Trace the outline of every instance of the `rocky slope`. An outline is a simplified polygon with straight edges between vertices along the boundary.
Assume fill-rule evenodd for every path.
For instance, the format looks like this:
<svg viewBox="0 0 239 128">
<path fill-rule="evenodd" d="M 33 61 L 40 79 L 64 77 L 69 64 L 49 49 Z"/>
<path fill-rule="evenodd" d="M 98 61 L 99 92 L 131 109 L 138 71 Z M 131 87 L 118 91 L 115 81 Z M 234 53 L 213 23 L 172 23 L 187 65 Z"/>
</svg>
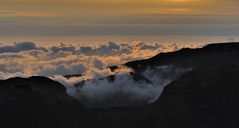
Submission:
<svg viewBox="0 0 239 128">
<path fill-rule="evenodd" d="M 28 127 L 37 127 L 41 128 L 56 127 L 64 128 L 68 127 L 75 128 L 91 127 L 114 128 L 134 128 L 132 127 L 168 128 L 235 128 L 239 127 L 239 76 L 239 43 L 232 44 L 212 44 L 200 49 L 184 49 L 170 53 L 163 53 L 149 59 L 127 63 L 126 65 L 133 68 L 139 73 L 144 70 L 149 66 L 154 67 L 161 65 L 175 65 L 185 67 L 192 67 L 193 70 L 185 74 L 167 86 L 160 97 L 155 103 L 144 106 L 131 108 L 92 109 L 86 109 L 79 103 L 72 98 L 65 94 L 65 90 L 62 85 L 46 78 L 40 77 L 32 77 L 28 79 L 15 78 L 4 81 L 0 81 L 0 108 L 1 126 Z"/>
</svg>

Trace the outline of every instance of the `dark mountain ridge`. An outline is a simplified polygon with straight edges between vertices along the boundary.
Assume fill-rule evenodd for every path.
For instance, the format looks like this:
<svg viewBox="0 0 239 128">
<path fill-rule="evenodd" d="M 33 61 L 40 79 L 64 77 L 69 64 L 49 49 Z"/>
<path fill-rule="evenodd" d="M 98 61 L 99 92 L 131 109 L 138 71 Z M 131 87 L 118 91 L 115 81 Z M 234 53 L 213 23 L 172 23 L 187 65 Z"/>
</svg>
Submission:
<svg viewBox="0 0 239 128">
<path fill-rule="evenodd" d="M 151 66 L 156 67 L 154 66 L 166 65 L 177 64 L 181 64 L 185 66 L 195 66 L 192 64 L 196 64 L 194 62 L 186 63 L 184 62 L 185 60 L 188 61 L 193 58 L 193 59 L 198 58 L 206 59 L 209 58 L 204 56 L 210 56 L 215 54 L 216 53 L 223 53 L 234 52 L 238 52 L 239 48 L 239 43 L 215 43 L 213 44 L 209 44 L 202 48 L 190 49 L 192 48 L 184 48 L 180 50 L 174 52 L 162 53 L 159 54 L 151 58 L 143 60 L 134 61 L 123 64 L 125 65 L 134 69 L 134 70 L 139 72 L 144 70 L 148 67 Z M 113 67 L 110 69 L 114 69 L 118 67 Z"/>
<path fill-rule="evenodd" d="M 78 102 L 66 94 L 64 86 L 45 77 L 32 77 L 27 79 L 21 78 L 12 78 L 4 81 L 0 81 L 0 117 L 1 126 L 6 127 L 22 127 L 47 128 L 53 127 L 64 128 L 68 127 L 75 128 L 93 127 L 112 128 L 138 128 L 142 127 L 159 128 L 226 128 L 235 128 L 239 127 L 239 76 L 239 43 L 225 43 L 223 44 L 211 44 L 202 48 L 194 49 L 183 49 L 175 52 L 167 53 L 162 53 L 152 58 L 144 60 L 126 63 L 126 65 L 134 69 L 139 73 L 144 70 L 149 66 L 154 67 L 162 65 L 174 65 L 186 67 L 192 67 L 193 69 L 168 85 L 164 90 L 161 96 L 155 103 L 139 107 L 102 109 L 89 109 L 85 108 Z"/>
</svg>

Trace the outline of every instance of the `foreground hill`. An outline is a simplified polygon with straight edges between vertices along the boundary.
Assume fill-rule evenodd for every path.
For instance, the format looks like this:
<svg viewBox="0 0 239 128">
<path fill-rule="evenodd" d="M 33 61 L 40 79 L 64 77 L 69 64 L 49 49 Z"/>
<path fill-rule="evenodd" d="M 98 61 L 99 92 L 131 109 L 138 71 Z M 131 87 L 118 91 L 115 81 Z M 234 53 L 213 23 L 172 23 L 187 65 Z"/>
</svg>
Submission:
<svg viewBox="0 0 239 128">
<path fill-rule="evenodd" d="M 4 80 L 0 81 L 0 121 L 1 127 L 32 127 L 36 128 L 51 127 L 66 127 L 71 126 L 74 122 L 73 116 L 76 109 L 81 109 L 84 107 L 74 99 L 66 94 L 65 88 L 60 84 L 47 78 L 41 77 L 31 77 L 27 79 L 21 78 L 12 78 L 4 81 Z"/>
<path fill-rule="evenodd" d="M 28 79 L 18 78 L 14 78 L 0 82 L 0 108 L 1 118 L 0 122 L 2 126 L 44 128 L 53 127 L 64 128 L 68 127 L 75 128 L 93 127 L 112 128 L 129 128 L 138 127 L 177 128 L 235 128 L 239 127 L 239 68 L 239 43 L 232 44 L 212 44 L 199 49 L 183 49 L 175 52 L 167 53 L 162 53 L 150 59 L 126 63 L 126 66 L 132 67 L 138 74 L 149 66 L 154 67 L 162 65 L 174 65 L 193 68 L 193 70 L 186 73 L 166 87 L 161 96 L 155 103 L 144 106 L 131 108 L 92 109 L 85 108 L 71 97 L 66 94 L 63 85 L 43 77 L 32 77 Z"/>
</svg>

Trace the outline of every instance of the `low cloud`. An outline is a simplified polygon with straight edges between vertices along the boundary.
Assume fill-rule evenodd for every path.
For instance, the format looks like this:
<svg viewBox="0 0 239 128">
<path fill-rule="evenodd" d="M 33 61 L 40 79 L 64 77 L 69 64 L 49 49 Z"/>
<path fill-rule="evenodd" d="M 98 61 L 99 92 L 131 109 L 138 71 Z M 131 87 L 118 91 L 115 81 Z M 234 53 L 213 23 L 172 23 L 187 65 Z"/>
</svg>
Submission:
<svg viewBox="0 0 239 128">
<path fill-rule="evenodd" d="M 182 75 L 182 74 L 191 70 L 190 68 L 177 68 L 173 66 L 162 66 L 160 67 L 155 67 L 154 69 L 150 68 L 146 70 L 143 74 L 139 74 L 135 73 L 132 69 L 125 67 L 119 67 L 119 69 L 115 71 L 107 70 L 108 69 L 102 70 L 97 72 L 99 76 L 89 76 L 93 74 L 93 73 L 77 77 L 73 77 L 68 79 L 61 76 L 56 76 L 50 78 L 57 81 L 58 81 L 64 85 L 67 89 L 67 93 L 75 98 L 81 102 L 85 104 L 86 107 L 104 107 L 102 108 L 114 107 L 137 106 L 152 103 L 158 99 L 162 92 L 164 87 Z"/>
<path fill-rule="evenodd" d="M 113 42 L 109 42 L 106 44 L 104 44 L 96 46 L 88 46 L 82 47 L 80 48 L 80 52 L 86 55 L 94 55 L 109 56 L 114 56 L 123 54 L 127 54 L 132 53 L 131 49 L 127 48 L 128 47 L 123 47 L 119 44 Z"/>
<path fill-rule="evenodd" d="M 5 53 L 10 52 L 15 53 L 23 51 L 27 51 L 36 49 L 36 47 L 35 43 L 29 42 L 23 42 L 19 43 L 14 43 L 14 45 L 12 45 L 4 46 L 0 47 L 0 53 Z"/>
<path fill-rule="evenodd" d="M 90 70 L 101 69 L 110 66 L 122 64 L 130 61 L 148 58 L 153 56 L 161 52 L 165 52 L 174 51 L 184 47 L 198 47 L 198 44 L 164 44 L 157 42 L 141 42 L 123 43 L 119 43 L 111 42 L 100 44 L 93 44 L 85 45 L 69 44 L 59 43 L 61 44 L 48 47 L 33 43 L 34 42 L 20 42 L 18 43 L 14 43 L 11 45 L 0 45 L 0 71 L 7 73 L 14 73 L 18 72 L 29 75 L 45 75 L 43 76 L 61 75 L 80 74 Z"/>
<path fill-rule="evenodd" d="M 151 57 L 162 52 L 168 52 L 178 50 L 185 47 L 189 47 L 193 48 L 203 46 L 199 44 L 188 43 L 183 44 L 151 42 L 143 42 L 121 43 L 110 42 L 102 44 L 79 45 L 75 44 L 66 44 L 62 43 L 58 45 L 50 46 L 43 46 L 30 42 L 22 42 L 18 43 L 15 43 L 11 45 L 0 45 L 0 79 L 6 79 L 14 77 L 22 77 L 26 78 L 33 75 L 46 76 L 63 84 L 67 89 L 67 93 L 82 102 L 89 107 L 103 107 L 136 106 L 151 103 L 158 99 L 165 85 L 171 82 L 190 69 L 178 69 L 172 66 L 158 67 L 151 67 L 141 74 L 131 74 L 135 71 L 126 67 L 121 67 L 117 70 L 113 71 L 106 67 L 116 65 L 120 65 L 129 61 L 144 59 Z M 142 81 L 135 80 L 138 76 Z M 72 77 L 68 78 L 64 76 L 71 75 Z"/>
</svg>

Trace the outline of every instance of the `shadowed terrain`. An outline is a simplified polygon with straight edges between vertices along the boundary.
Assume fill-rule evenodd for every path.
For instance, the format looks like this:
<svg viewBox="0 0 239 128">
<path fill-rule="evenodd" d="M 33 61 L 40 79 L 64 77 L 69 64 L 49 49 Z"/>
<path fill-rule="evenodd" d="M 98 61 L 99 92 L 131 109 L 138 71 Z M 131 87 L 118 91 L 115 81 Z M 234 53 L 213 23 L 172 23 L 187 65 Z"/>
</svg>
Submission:
<svg viewBox="0 0 239 128">
<path fill-rule="evenodd" d="M 138 107 L 111 108 L 109 109 L 87 109 L 80 103 L 73 98 L 67 95 L 64 86 L 59 83 L 43 77 L 31 77 L 27 79 L 21 78 L 14 78 L 0 81 L 0 121 L 2 126 L 16 127 L 53 128 L 51 127 L 66 128 L 68 127 L 73 128 L 95 127 L 110 128 L 140 128 L 138 127 L 160 128 L 235 128 L 239 127 L 239 81 L 239 43 L 225 43 L 221 44 L 211 44 L 202 48 L 196 49 L 183 49 L 175 52 L 167 53 L 162 53 L 150 59 L 143 60 L 126 63 L 125 65 L 134 69 L 137 75 L 148 68 L 154 69 L 158 66 L 171 65 L 178 67 L 191 67 L 193 70 L 186 73 L 176 80 L 166 86 L 162 94 L 158 100 L 151 104 Z M 110 80 L 113 80 L 114 76 L 109 76 Z M 118 67 L 110 67 L 114 69 Z"/>
</svg>

